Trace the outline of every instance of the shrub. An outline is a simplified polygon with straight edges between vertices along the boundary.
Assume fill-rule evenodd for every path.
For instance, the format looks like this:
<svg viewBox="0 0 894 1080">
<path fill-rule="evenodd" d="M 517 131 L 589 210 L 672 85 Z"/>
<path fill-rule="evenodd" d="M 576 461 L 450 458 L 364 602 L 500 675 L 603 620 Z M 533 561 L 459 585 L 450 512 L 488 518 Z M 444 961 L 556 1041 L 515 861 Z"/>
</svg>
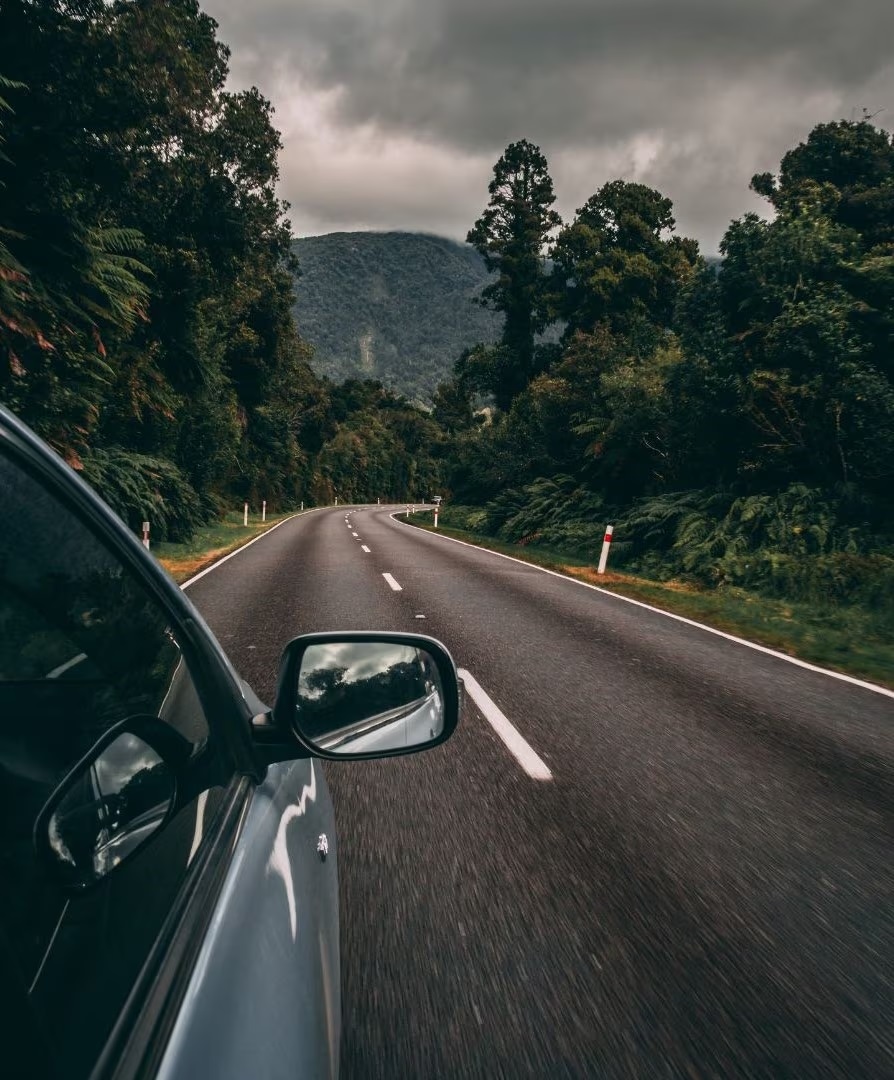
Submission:
<svg viewBox="0 0 894 1080">
<path fill-rule="evenodd" d="M 140 532 L 142 520 L 150 520 L 153 539 L 180 542 L 190 539 L 198 526 L 213 517 L 218 509 L 212 496 L 199 496 L 176 466 L 171 461 L 133 453 L 117 448 L 94 450 L 83 458 L 83 477 L 117 512 L 132 530 Z"/>
</svg>

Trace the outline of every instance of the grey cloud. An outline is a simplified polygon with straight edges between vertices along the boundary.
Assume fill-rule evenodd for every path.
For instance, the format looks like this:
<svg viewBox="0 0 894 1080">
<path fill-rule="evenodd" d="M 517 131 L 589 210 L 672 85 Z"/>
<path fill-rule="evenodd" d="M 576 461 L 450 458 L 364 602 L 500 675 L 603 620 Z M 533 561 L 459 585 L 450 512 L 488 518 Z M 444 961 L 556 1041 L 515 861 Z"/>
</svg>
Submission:
<svg viewBox="0 0 894 1080">
<path fill-rule="evenodd" d="M 850 114 L 852 107 L 894 107 L 894 70 L 889 43 L 894 35 L 894 4 L 881 0 L 844 4 L 837 0 L 533 0 L 258 0 L 248 9 L 236 0 L 206 0 L 205 6 L 221 23 L 221 35 L 233 48 L 233 77 L 239 83 L 255 82 L 280 105 L 298 87 L 330 95 L 326 123 L 349 140 L 358 129 L 403 146 L 407 192 L 425 171 L 424 156 L 434 146 L 462 158 L 465 176 L 484 174 L 476 192 L 431 190 L 427 211 L 406 200 L 409 213 L 448 223 L 470 210 L 469 225 L 482 205 L 490 164 L 508 142 L 523 135 L 540 144 L 549 158 L 560 199 L 584 199 L 621 167 L 673 197 L 679 224 L 713 248 L 729 218 L 756 204 L 746 189 L 751 173 L 776 167 L 782 153 L 820 121 Z M 367 174 L 354 180 L 358 221 L 400 228 L 400 198 L 377 181 L 377 158 L 371 148 Z M 311 207 L 291 171 L 284 167 L 284 190 L 309 218 L 344 220 L 344 203 L 352 197 L 335 171 L 328 197 L 321 181 L 317 207 Z M 642 160 L 636 148 L 646 142 L 656 146 L 652 160 Z M 277 72 L 275 93 L 269 88 L 272 71 Z"/>
<path fill-rule="evenodd" d="M 890 61 L 894 6 L 880 1 L 872 17 L 862 17 L 855 5 L 833 0 L 807 2 L 695 0 L 674 3 L 667 0 L 528 0 L 354 0 L 348 3 L 312 0 L 297 5 L 270 0 L 244 11 L 231 0 L 211 4 L 238 36 L 264 43 L 258 74 L 275 54 L 320 88 L 344 88 L 341 118 L 354 123 L 373 121 L 387 131 L 420 132 L 472 150 L 499 144 L 505 130 L 526 123 L 565 143 L 597 134 L 611 137 L 656 121 L 680 124 L 703 95 L 730 82 L 759 83 L 768 71 L 783 73 L 793 94 L 828 86 L 854 90 Z"/>
</svg>

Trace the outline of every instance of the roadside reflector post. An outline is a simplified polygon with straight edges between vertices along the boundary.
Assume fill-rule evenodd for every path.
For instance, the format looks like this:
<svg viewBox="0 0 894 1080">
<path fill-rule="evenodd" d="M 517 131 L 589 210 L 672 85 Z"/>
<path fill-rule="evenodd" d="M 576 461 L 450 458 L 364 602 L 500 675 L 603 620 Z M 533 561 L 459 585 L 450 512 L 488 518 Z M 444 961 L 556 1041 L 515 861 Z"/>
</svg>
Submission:
<svg viewBox="0 0 894 1080">
<path fill-rule="evenodd" d="M 335 500 L 335 505 L 337 508 L 338 504 L 338 498 L 336 495 Z"/>
<path fill-rule="evenodd" d="M 606 566 L 610 547 L 612 541 L 613 529 L 613 525 L 607 525 L 597 571 L 600 575 L 605 573 Z"/>
<path fill-rule="evenodd" d="M 305 510 L 304 509 L 304 502 L 302 499 L 300 506 L 301 511 Z"/>
<path fill-rule="evenodd" d="M 436 505 L 434 509 L 434 527 L 437 528 L 438 526 L 438 506 Z"/>
<path fill-rule="evenodd" d="M 249 505 L 247 501 L 244 504 L 243 523 L 246 528 L 248 525 L 248 521 Z"/>
<path fill-rule="evenodd" d="M 150 549 L 150 541 L 149 537 L 150 529 L 150 521 L 142 521 L 142 544 L 146 549 Z"/>
<path fill-rule="evenodd" d="M 377 505 L 380 505 L 381 503 L 381 499 L 379 498 L 377 498 Z"/>
<path fill-rule="evenodd" d="M 262 522 L 266 522 L 266 508 L 267 504 L 265 499 L 262 502 Z"/>
</svg>

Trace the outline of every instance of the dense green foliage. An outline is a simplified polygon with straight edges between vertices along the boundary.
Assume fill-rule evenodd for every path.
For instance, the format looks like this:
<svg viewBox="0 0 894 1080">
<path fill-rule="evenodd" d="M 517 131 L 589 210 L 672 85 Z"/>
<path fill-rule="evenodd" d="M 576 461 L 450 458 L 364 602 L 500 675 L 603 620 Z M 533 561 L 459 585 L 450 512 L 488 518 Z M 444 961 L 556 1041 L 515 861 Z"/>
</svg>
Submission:
<svg viewBox="0 0 894 1080">
<path fill-rule="evenodd" d="M 822 124 L 784 158 L 778 176 L 756 175 L 751 186 L 769 199 L 776 216 L 770 222 L 751 214 L 731 224 L 722 242 L 720 264 L 700 258 L 695 241 L 676 236 L 671 202 L 643 185 L 614 180 L 595 193 L 546 250 L 552 261 L 548 284 L 536 286 L 551 317 L 566 323 L 560 345 L 544 351 L 534 368 L 505 348 L 500 362 L 513 366 L 514 388 L 498 396 L 492 416 L 471 415 L 472 391 L 487 384 L 469 380 L 469 353 L 458 359 L 454 380 L 438 389 L 435 414 L 451 434 L 450 486 L 458 502 L 480 506 L 470 527 L 501 539 L 597 555 L 604 523 L 616 524 L 613 564 L 715 585 L 727 583 L 791 598 L 894 609 L 894 148 L 888 134 L 863 121 Z M 495 350 L 485 346 L 470 353 L 479 364 L 493 359 Z"/>
<path fill-rule="evenodd" d="M 438 383 L 450 376 L 454 360 L 463 350 L 479 342 L 496 342 L 500 332 L 499 319 L 473 302 L 489 279 L 484 262 L 472 247 L 427 234 L 393 233 L 339 233 L 297 240 L 292 244 L 300 269 L 294 309 L 301 335 L 314 346 L 312 365 L 319 374 L 338 381 L 348 378 L 373 378 L 410 399 L 430 403 Z"/>
<path fill-rule="evenodd" d="M 816 603 L 854 601 L 890 620 L 894 588 L 894 150 L 890 136 L 866 121 L 822 124 L 783 158 L 778 175 L 755 175 L 751 186 L 769 200 L 772 221 L 749 214 L 729 225 L 718 262 L 703 260 L 694 241 L 676 235 L 672 203 L 659 192 L 619 179 L 602 185 L 566 225 L 558 222 L 546 159 L 527 141 L 512 144 L 497 162 L 486 208 L 469 233 L 470 246 L 409 234 L 350 234 L 292 242 L 285 206 L 275 195 L 280 144 L 269 102 L 256 90 L 227 92 L 228 51 L 194 0 L 7 0 L 0 7 L 0 396 L 96 486 L 134 527 L 148 516 L 157 539 L 181 539 L 228 504 L 266 499 L 271 511 L 304 502 L 419 500 L 438 489 L 471 506 L 470 527 L 508 541 L 596 555 L 605 522 L 616 524 L 613 565 Z M 413 406 L 394 389 L 432 404 L 432 412 Z M 295 299 L 296 249 L 304 268 Z M 455 372 L 438 386 L 449 353 Z"/>
<path fill-rule="evenodd" d="M 429 420 L 374 384 L 360 392 L 333 387 L 310 370 L 311 349 L 298 336 L 292 314 L 294 271 L 287 208 L 275 196 L 280 145 L 269 102 L 255 89 L 233 94 L 225 89 L 229 51 L 216 37 L 216 24 L 191 0 L 4 0 L 0 19 L 0 397 L 95 485 L 132 524 L 149 517 L 157 538 L 180 538 L 227 502 L 266 499 L 271 508 L 367 489 L 385 498 L 407 498 L 407 483 L 429 481 L 435 469 Z"/>
</svg>

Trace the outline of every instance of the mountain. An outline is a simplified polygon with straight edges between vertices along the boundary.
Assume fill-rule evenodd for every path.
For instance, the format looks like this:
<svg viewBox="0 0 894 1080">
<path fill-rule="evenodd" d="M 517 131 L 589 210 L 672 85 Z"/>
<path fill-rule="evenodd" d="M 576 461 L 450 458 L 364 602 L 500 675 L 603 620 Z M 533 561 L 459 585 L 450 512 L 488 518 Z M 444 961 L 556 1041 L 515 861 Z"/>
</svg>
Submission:
<svg viewBox="0 0 894 1080">
<path fill-rule="evenodd" d="M 314 369 L 338 382 L 350 377 L 375 379 L 412 399 L 429 402 L 438 383 L 451 375 L 453 364 L 465 347 L 499 338 L 502 318 L 472 303 L 489 277 L 479 254 L 469 245 L 432 235 L 400 232 L 353 232 L 310 237 L 292 241 L 300 266 L 294 309 L 301 336 L 315 347 Z"/>
</svg>

